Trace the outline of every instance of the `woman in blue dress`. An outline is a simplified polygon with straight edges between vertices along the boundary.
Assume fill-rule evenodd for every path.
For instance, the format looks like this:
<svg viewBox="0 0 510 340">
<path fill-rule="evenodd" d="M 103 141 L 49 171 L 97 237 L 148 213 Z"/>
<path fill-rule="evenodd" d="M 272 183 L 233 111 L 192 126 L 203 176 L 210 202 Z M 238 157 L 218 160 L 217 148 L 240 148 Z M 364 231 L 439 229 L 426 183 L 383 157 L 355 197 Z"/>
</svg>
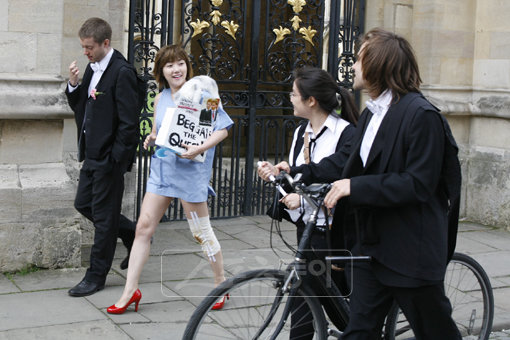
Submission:
<svg viewBox="0 0 510 340">
<path fill-rule="evenodd" d="M 222 255 L 218 241 L 211 227 L 207 202 L 208 195 L 215 193 L 209 185 L 215 146 L 228 136 L 228 130 L 234 123 L 220 105 L 217 113 L 214 118 L 212 135 L 201 145 L 183 145 L 187 150 L 180 155 L 170 152 L 164 157 L 153 156 L 151 160 L 150 174 L 136 229 L 136 235 L 130 255 L 126 282 L 123 293 L 118 302 L 106 309 L 109 314 L 123 314 L 130 304 L 135 303 L 135 311 L 137 311 L 141 295 L 138 284 L 143 267 L 148 258 L 152 237 L 163 215 L 174 198 L 179 198 L 194 237 L 201 244 L 203 251 L 207 255 L 214 274 L 215 286 L 225 281 Z M 155 97 L 154 125 L 151 133 L 144 142 L 144 149 L 153 146 L 167 108 L 175 106 L 176 94 L 192 76 L 192 69 L 188 55 L 181 46 L 171 45 L 160 48 L 156 56 L 154 67 L 154 77 L 163 91 Z M 192 159 L 207 151 L 204 163 Z M 225 296 L 213 308 L 218 309 L 223 307 Z"/>
</svg>

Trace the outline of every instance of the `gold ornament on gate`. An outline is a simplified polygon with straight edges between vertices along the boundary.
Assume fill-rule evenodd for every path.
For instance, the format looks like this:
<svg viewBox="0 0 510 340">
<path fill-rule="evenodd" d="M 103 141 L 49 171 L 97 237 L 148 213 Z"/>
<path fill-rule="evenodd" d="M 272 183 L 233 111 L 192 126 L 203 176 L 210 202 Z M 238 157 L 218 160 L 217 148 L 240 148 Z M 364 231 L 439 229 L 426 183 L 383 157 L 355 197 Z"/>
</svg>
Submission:
<svg viewBox="0 0 510 340">
<path fill-rule="evenodd" d="M 306 1 L 304 0 L 288 0 L 287 3 L 292 6 L 294 12 L 296 13 L 300 13 L 305 5 L 306 5 Z"/>
<path fill-rule="evenodd" d="M 291 31 L 287 28 L 282 28 L 282 26 L 279 26 L 279 29 L 273 29 L 274 34 L 275 32 L 276 38 L 273 44 L 275 44 L 284 39 L 285 35 L 287 35 L 291 33 Z"/>
<path fill-rule="evenodd" d="M 290 21 L 292 22 L 292 26 L 295 31 L 298 31 L 300 24 L 303 21 L 298 17 L 300 16 L 295 15 Z"/>
<path fill-rule="evenodd" d="M 210 20 L 214 26 L 218 26 L 221 21 L 221 26 L 224 28 L 226 33 L 231 36 L 232 36 L 235 41 L 236 39 L 235 35 L 239 27 L 240 26 L 233 21 L 221 20 L 222 14 L 218 8 L 223 4 L 223 0 L 210 0 L 210 2 L 213 6 L 213 10 L 209 14 Z M 197 19 L 196 22 L 191 22 L 190 24 L 193 29 L 192 38 L 202 33 L 204 29 L 210 27 L 210 23 Z"/>
<path fill-rule="evenodd" d="M 292 30 L 296 31 L 302 35 L 304 39 L 314 46 L 313 39 L 317 32 L 317 31 L 310 26 L 306 27 L 301 27 L 302 20 L 299 16 L 299 14 L 307 4 L 305 0 L 287 0 L 287 4 L 292 6 L 292 10 L 294 11 L 294 16 L 290 19 Z M 287 35 L 291 33 L 290 28 L 283 28 L 280 25 L 278 29 L 273 29 L 273 31 L 276 36 L 274 44 L 276 44 L 284 39 L 286 34 Z"/>
<path fill-rule="evenodd" d="M 215 10 L 210 13 L 211 19 L 214 25 L 218 25 L 218 24 L 221 20 L 221 16 L 222 16 L 221 12 L 217 10 Z"/>
<path fill-rule="evenodd" d="M 229 21 L 224 21 L 220 24 L 225 28 L 227 34 L 228 34 L 234 38 L 234 40 L 236 39 L 235 35 L 239 27 L 238 23 L 237 25 L 234 21 L 227 22 Z"/>
<path fill-rule="evenodd" d="M 315 45 L 314 44 L 312 39 L 317 32 L 317 31 L 310 26 L 306 27 L 308 28 L 302 27 L 299 29 L 299 33 L 303 35 L 304 39 L 308 41 L 313 45 Z"/>
<path fill-rule="evenodd" d="M 203 29 L 210 27 L 210 25 L 209 23 L 205 21 L 201 21 L 198 19 L 197 18 L 196 22 L 191 22 L 190 24 L 192 27 L 194 31 L 192 37 L 194 37 L 197 35 L 202 33 Z"/>
</svg>

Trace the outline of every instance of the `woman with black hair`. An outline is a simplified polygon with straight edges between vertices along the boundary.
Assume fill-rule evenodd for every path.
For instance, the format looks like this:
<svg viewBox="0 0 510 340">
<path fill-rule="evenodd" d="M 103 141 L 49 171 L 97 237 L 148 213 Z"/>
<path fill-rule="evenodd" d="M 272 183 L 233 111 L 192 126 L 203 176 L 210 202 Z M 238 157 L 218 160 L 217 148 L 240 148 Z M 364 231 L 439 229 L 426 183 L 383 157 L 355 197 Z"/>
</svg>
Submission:
<svg viewBox="0 0 510 340">
<path fill-rule="evenodd" d="M 338 86 L 332 76 L 324 70 L 312 67 L 304 67 L 294 71 L 293 76 L 294 80 L 290 99 L 293 105 L 295 116 L 306 119 L 295 130 L 289 156 L 289 165 L 296 166 L 311 163 L 317 163 L 322 159 L 340 150 L 348 150 L 359 115 L 352 96 L 348 90 Z M 307 221 L 313 209 L 296 193 L 289 193 L 280 200 L 285 206 L 288 217 L 296 226 L 297 240 L 299 245 Z M 300 302 L 300 298 L 296 298 L 291 317 L 291 328 L 290 339 L 305 339 L 312 338 L 314 333 L 311 315 L 306 304 Z M 322 258 L 327 255 L 329 246 L 326 237 L 326 230 L 328 226 L 323 211 L 318 215 L 317 226 L 311 240 L 311 247 L 318 256 Z M 332 278 L 343 293 L 348 290 L 343 271 L 332 271 Z M 259 176 L 267 181 L 274 170 L 274 166 L 268 162 L 261 162 L 258 171 Z"/>
<path fill-rule="evenodd" d="M 337 85 L 332 76 L 324 70 L 313 67 L 304 67 L 294 71 L 293 76 L 294 80 L 290 99 L 293 105 L 295 116 L 306 119 L 295 130 L 289 154 L 289 162 L 292 167 L 312 162 L 317 164 L 321 159 L 334 153 L 350 142 L 359 115 L 352 96 L 349 91 Z M 285 205 L 290 218 L 297 228 L 297 238 L 299 243 L 307 218 L 311 210 L 298 194 L 291 193 L 281 199 Z M 267 181 L 274 168 L 270 162 L 262 162 L 258 170 L 259 176 Z M 324 225 L 325 221 L 324 215 L 320 213 L 317 225 Z"/>
</svg>

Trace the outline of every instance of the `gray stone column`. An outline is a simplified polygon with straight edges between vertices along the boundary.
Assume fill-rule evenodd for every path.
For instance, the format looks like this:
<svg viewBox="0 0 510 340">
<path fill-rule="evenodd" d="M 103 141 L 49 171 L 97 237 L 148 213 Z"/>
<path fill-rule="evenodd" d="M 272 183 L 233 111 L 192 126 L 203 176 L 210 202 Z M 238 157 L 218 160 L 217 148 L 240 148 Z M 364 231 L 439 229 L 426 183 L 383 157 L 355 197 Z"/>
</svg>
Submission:
<svg viewBox="0 0 510 340">
<path fill-rule="evenodd" d="M 79 219 L 73 205 L 75 186 L 63 161 L 64 127 L 63 120 L 70 115 L 62 89 L 62 78 L 42 75 L 24 76 L 20 75 L 10 76 L 0 74 L 0 249 L 0 271 L 16 270 L 31 265 L 48 268 L 79 265 L 81 261 L 81 233 Z"/>
<path fill-rule="evenodd" d="M 47 268 L 80 266 L 82 258 L 81 249 L 92 242 L 93 226 L 77 213 L 73 206 L 79 167 L 76 155 L 76 124 L 64 94 L 69 63 L 76 59 L 83 73 L 87 62 L 79 43 L 78 30 L 86 19 L 93 16 L 101 17 L 109 21 L 113 29 L 112 46 L 126 54 L 127 16 L 128 0 L 90 0 L 86 1 L 66 0 L 0 0 L 0 43 L 3 51 L 0 55 L 0 271 L 13 271 L 32 265 Z M 126 180 L 126 207 L 123 212 L 129 217 L 133 217 L 134 190 L 133 173 Z"/>
</svg>

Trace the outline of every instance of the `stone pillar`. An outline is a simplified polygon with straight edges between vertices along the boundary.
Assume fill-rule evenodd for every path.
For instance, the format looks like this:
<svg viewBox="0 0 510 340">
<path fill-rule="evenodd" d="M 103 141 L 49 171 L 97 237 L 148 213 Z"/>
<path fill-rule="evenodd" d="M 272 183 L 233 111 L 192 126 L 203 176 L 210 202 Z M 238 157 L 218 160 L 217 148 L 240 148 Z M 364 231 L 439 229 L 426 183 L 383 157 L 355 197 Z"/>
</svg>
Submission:
<svg viewBox="0 0 510 340">
<path fill-rule="evenodd" d="M 508 19 L 510 15 L 510 2 L 506 1 L 486 0 L 477 0 L 474 18 L 475 25 L 474 48 L 472 116 L 469 135 L 470 141 L 470 155 L 469 172 L 466 177 L 468 190 L 466 199 L 469 206 L 470 215 L 475 220 L 486 224 L 505 226 L 510 230 L 510 181 L 507 176 L 510 165 L 510 26 Z"/>
<path fill-rule="evenodd" d="M 0 271 L 12 271 L 31 265 L 46 267 L 76 266 L 80 264 L 81 232 L 78 218 L 73 206 L 75 187 L 63 162 L 63 140 L 64 132 L 63 119 L 71 116 L 62 91 L 61 63 L 63 0 L 26 1 L 0 0 L 1 15 L 0 38 L 3 48 L 0 58 L 0 178 Z"/>
<path fill-rule="evenodd" d="M 127 49 L 126 37 L 128 0 L 89 0 L 85 2 L 73 0 L 0 0 L 0 43 L 3 47 L 0 57 L 0 271 L 14 271 L 30 265 L 48 268 L 81 266 L 81 248 L 92 242 L 93 228 L 74 208 L 73 204 L 80 165 L 77 161 L 76 124 L 64 94 L 69 63 L 77 59 L 83 74 L 87 61 L 79 44 L 78 33 L 79 27 L 88 17 L 99 16 L 110 22 L 113 30 L 112 45 L 125 54 Z M 134 188 L 133 173 L 126 178 L 126 208 L 124 212 L 128 217 L 133 217 Z"/>
<path fill-rule="evenodd" d="M 43 267 L 75 266 L 80 264 L 81 234 L 79 220 L 73 207 L 75 185 L 72 181 L 63 162 L 63 117 L 69 115 L 61 89 L 62 79 L 42 75 L 29 77 L 0 75 L 0 178 L 0 244 L 0 270 L 5 271 L 17 270 L 28 265 Z"/>
</svg>

